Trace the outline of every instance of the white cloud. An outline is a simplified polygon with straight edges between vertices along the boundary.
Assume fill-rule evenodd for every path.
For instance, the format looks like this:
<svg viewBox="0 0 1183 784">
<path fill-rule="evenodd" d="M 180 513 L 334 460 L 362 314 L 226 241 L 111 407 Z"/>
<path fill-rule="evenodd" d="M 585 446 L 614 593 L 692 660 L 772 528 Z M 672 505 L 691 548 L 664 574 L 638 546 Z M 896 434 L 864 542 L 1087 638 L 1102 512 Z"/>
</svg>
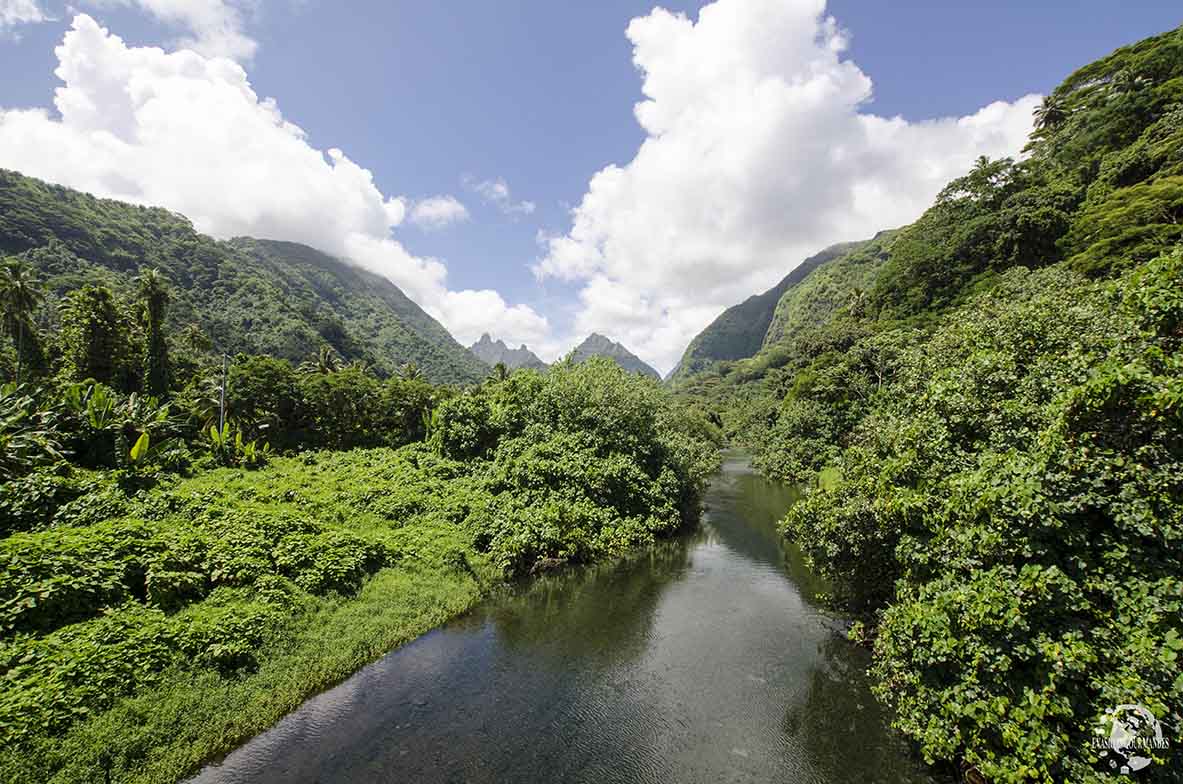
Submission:
<svg viewBox="0 0 1183 784">
<path fill-rule="evenodd" d="M 14 28 L 26 24 L 32 24 L 50 21 L 49 17 L 36 0 L 0 0 L 0 38 L 9 37 L 20 37 Z"/>
<path fill-rule="evenodd" d="M 449 291 L 443 262 L 410 254 L 391 234 L 409 210 L 404 199 L 383 195 L 375 185 L 371 174 L 336 148 L 322 151 L 311 146 L 300 128 L 284 119 L 275 101 L 256 96 L 241 66 L 225 58 L 207 58 L 193 51 L 166 52 L 156 48 L 129 47 L 88 16 L 77 15 L 56 52 L 60 64 L 54 73 L 64 82 L 54 97 L 60 120 L 41 109 L 0 110 L 0 166 L 111 198 L 167 207 L 190 217 L 198 230 L 220 237 L 246 235 L 302 242 L 370 268 L 389 278 L 448 327 L 459 340 L 469 343 L 486 330 L 516 341 L 537 341 L 549 331 L 547 321 L 526 306 L 506 304 L 495 291 Z"/>
<path fill-rule="evenodd" d="M 507 183 L 502 177 L 494 180 L 475 181 L 467 176 L 463 182 L 469 189 L 481 196 L 485 202 L 493 205 L 507 215 L 515 216 L 532 214 L 536 208 L 536 204 L 530 200 L 514 201 Z"/>
<path fill-rule="evenodd" d="M 774 284 L 804 257 L 834 242 L 863 238 L 917 218 L 947 181 L 969 169 L 976 157 L 1017 154 L 1029 132 L 1036 96 L 992 104 L 967 117 L 914 122 L 862 113 L 872 93 L 872 81 L 852 62 L 842 58 L 847 36 L 825 12 L 824 0 L 719 0 L 701 9 L 697 23 L 659 8 L 627 26 L 645 98 L 634 110 L 646 136 L 631 163 L 608 166 L 593 176 L 565 234 L 548 236 L 535 273 L 582 284 L 575 332 L 608 331 L 663 371 L 671 368 L 690 339 L 724 308 Z"/>
<path fill-rule="evenodd" d="M 411 209 L 410 219 L 414 224 L 427 231 L 440 229 L 457 222 L 461 222 L 469 218 L 468 210 L 461 202 L 451 195 L 441 195 L 417 201 Z"/>
<path fill-rule="evenodd" d="M 177 48 L 191 49 L 208 57 L 220 56 L 248 62 L 257 50 L 257 42 L 244 32 L 245 16 L 254 12 L 258 0 L 89 0 L 89 5 L 97 7 L 135 6 L 150 14 L 164 24 L 185 29 L 190 33 L 171 43 Z"/>
</svg>

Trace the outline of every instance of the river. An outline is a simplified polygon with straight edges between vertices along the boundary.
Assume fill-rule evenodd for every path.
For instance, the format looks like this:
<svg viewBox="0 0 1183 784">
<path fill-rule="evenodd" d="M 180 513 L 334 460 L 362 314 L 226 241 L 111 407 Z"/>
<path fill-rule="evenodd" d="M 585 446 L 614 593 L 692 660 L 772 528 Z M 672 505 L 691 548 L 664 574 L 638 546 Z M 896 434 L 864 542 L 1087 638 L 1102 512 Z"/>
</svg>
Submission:
<svg viewBox="0 0 1183 784">
<path fill-rule="evenodd" d="M 794 553 L 775 532 L 775 523 L 794 499 L 790 489 L 755 476 L 743 455 L 730 452 L 707 494 L 707 510 L 699 529 L 625 561 L 546 576 L 398 649 L 303 706 L 191 780 L 200 784 L 362 784 L 382 782 L 875 782 L 929 782 L 888 730 L 865 681 L 866 653 L 843 640 L 840 622 L 822 612 L 812 600 L 817 587 Z"/>
</svg>

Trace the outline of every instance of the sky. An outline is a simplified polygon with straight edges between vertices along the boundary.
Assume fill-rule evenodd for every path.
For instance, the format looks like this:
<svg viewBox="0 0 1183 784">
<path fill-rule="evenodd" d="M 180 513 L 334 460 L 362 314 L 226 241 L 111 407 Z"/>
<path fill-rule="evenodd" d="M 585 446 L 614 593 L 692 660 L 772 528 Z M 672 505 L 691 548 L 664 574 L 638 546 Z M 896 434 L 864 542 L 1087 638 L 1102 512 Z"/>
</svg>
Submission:
<svg viewBox="0 0 1183 784">
<path fill-rule="evenodd" d="M 975 157 L 1019 154 L 1038 100 L 1073 70 L 1113 49 L 1183 23 L 1177 0 L 965 3 L 864 0 L 770 0 L 552 2 L 544 0 L 334 3 L 312 0 L 0 0 L 0 166 L 101 195 L 173 208 L 216 237 L 247 235 L 304 242 L 386 275 L 468 345 L 485 332 L 553 360 L 594 330 L 613 337 L 665 373 L 673 367 L 689 340 L 726 307 L 775 284 L 803 258 L 834 242 L 864 238 L 915 219 L 947 181 L 969 169 Z"/>
</svg>

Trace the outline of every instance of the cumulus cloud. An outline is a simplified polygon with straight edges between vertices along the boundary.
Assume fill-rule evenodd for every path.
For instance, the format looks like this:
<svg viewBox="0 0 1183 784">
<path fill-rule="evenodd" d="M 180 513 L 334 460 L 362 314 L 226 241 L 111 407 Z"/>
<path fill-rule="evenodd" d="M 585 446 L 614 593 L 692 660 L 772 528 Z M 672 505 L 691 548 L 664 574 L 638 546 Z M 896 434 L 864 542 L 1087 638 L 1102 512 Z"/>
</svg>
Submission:
<svg viewBox="0 0 1183 784">
<path fill-rule="evenodd" d="M 545 237 L 536 275 L 578 282 L 581 287 L 575 332 L 610 331 L 638 354 L 663 370 L 671 368 L 690 339 L 724 308 L 774 284 L 804 257 L 835 242 L 869 237 L 877 230 L 910 222 L 923 211 L 946 182 L 968 170 L 977 156 L 1016 155 L 1029 132 L 1036 95 L 992 104 L 969 116 L 916 122 L 866 113 L 873 83 L 852 61 L 843 58 L 848 37 L 826 12 L 824 0 L 718 0 L 702 9 L 696 22 L 660 8 L 630 22 L 627 31 L 645 99 L 635 106 L 635 117 L 647 135 L 630 163 L 605 167 L 593 176 L 566 232 Z"/>
<path fill-rule="evenodd" d="M 98 7 L 135 6 L 148 13 L 164 24 L 184 29 L 189 32 L 172 43 L 177 48 L 191 49 L 208 57 L 218 56 L 248 61 L 253 57 L 257 49 L 257 42 L 244 32 L 245 16 L 254 10 L 256 0 L 90 0 L 89 4 Z"/>
<path fill-rule="evenodd" d="M 300 128 L 283 117 L 275 101 L 256 96 L 241 65 L 188 50 L 167 53 L 158 48 L 130 47 L 86 15 L 77 15 L 56 52 L 59 63 L 55 73 L 62 81 L 54 100 L 60 119 L 41 109 L 0 109 L 0 166 L 110 198 L 168 207 L 190 217 L 198 230 L 219 237 L 246 235 L 303 242 L 378 272 L 393 281 L 465 343 L 486 330 L 527 342 L 539 339 L 549 331 L 546 319 L 525 306 L 508 304 L 494 291 L 449 291 L 445 264 L 439 259 L 416 257 L 399 244 L 392 231 L 407 216 L 407 200 L 381 194 L 370 173 L 338 149 L 320 150 L 311 146 Z"/>
<path fill-rule="evenodd" d="M 410 219 L 414 224 L 427 231 L 438 230 L 454 223 L 465 221 L 469 218 L 468 210 L 461 202 L 451 195 L 441 195 L 417 201 L 410 210 Z"/>
<path fill-rule="evenodd" d="M 468 188 L 479 195 L 485 202 L 494 206 L 507 215 L 516 216 L 533 214 L 537 205 L 531 201 L 515 201 L 512 197 L 509 186 L 503 178 L 492 180 L 477 181 L 466 177 L 465 184 Z"/>
<path fill-rule="evenodd" d="M 20 37 L 15 28 L 25 24 L 31 24 L 49 21 L 49 17 L 36 0 L 0 0 L 0 37 Z"/>
</svg>

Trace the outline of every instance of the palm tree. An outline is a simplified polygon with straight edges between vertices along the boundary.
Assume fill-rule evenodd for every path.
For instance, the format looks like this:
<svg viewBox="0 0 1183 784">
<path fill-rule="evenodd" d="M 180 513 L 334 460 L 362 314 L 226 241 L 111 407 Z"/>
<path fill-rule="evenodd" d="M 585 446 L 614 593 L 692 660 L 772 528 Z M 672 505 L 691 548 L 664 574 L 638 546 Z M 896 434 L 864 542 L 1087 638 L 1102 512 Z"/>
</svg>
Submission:
<svg viewBox="0 0 1183 784">
<path fill-rule="evenodd" d="M 851 315 L 857 317 L 861 312 L 866 301 L 866 293 L 861 287 L 853 287 L 849 295 L 848 302 L 848 308 Z"/>
<path fill-rule="evenodd" d="M 142 271 L 136 279 L 138 290 L 138 296 L 143 306 L 146 323 L 147 335 L 145 350 L 145 386 L 150 394 L 162 396 L 167 393 L 169 385 L 169 361 L 163 327 L 166 307 L 170 300 L 170 295 L 165 277 L 157 269 L 149 268 Z"/>
<path fill-rule="evenodd" d="M 367 375 L 371 373 L 373 369 L 372 363 L 364 359 L 356 359 L 346 365 L 346 369 L 365 375 Z"/>
<path fill-rule="evenodd" d="M 1069 111 L 1062 99 L 1053 94 L 1044 97 L 1040 105 L 1034 112 L 1036 130 L 1051 130 L 1062 124 L 1069 117 Z"/>
<path fill-rule="evenodd" d="M 299 368 L 300 372 L 316 374 L 328 374 L 336 372 L 340 366 L 337 356 L 331 346 L 323 345 L 319 350 L 316 359 L 302 363 Z"/>
<path fill-rule="evenodd" d="M 3 306 L 4 314 L 4 329 L 16 338 L 17 359 L 16 380 L 18 386 L 21 380 L 22 367 L 25 351 L 24 343 L 27 332 L 32 331 L 32 316 L 43 300 L 43 296 L 32 268 L 23 262 L 16 260 L 11 260 L 5 264 L 0 272 L 0 302 Z"/>
<path fill-rule="evenodd" d="M 399 372 L 400 376 L 405 380 L 410 381 L 422 378 L 422 372 L 414 361 L 410 361 L 405 363 L 400 367 Z"/>
<path fill-rule="evenodd" d="M 510 370 L 504 362 L 497 362 L 493 367 L 489 378 L 496 382 L 502 382 L 506 380 L 510 374 Z"/>
</svg>

